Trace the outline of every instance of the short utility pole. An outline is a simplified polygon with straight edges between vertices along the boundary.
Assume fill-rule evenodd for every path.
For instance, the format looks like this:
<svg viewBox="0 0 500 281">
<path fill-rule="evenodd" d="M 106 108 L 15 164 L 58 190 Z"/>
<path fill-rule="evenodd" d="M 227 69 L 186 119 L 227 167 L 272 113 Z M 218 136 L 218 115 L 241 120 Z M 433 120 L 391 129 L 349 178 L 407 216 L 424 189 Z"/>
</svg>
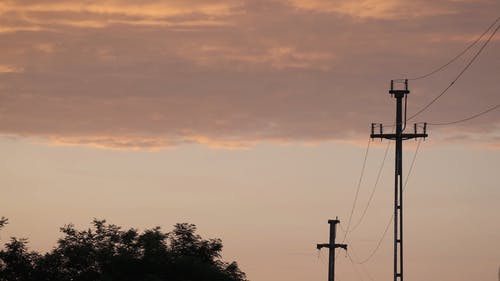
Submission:
<svg viewBox="0 0 500 281">
<path fill-rule="evenodd" d="M 414 133 L 405 133 L 406 125 L 407 96 L 410 92 L 408 89 L 408 80 L 404 79 L 404 89 L 394 89 L 394 80 L 391 80 L 391 87 L 389 92 L 396 100 L 396 112 L 395 133 L 383 133 L 383 124 L 372 123 L 371 132 L 371 138 L 376 138 L 393 140 L 396 142 L 395 151 L 395 186 L 394 209 L 394 281 L 403 281 L 403 172 L 402 156 L 403 152 L 402 146 L 403 140 L 422 138 L 428 137 L 426 130 L 426 122 L 421 126 L 417 124 L 413 125 Z M 403 116 L 403 97 L 404 99 L 404 119 Z M 378 129 L 377 134 L 375 131 Z"/>
<path fill-rule="evenodd" d="M 322 248 L 328 248 L 329 250 L 329 260 L 328 277 L 328 281 L 334 281 L 335 263 L 335 249 L 338 248 L 342 248 L 347 251 L 347 245 L 345 244 L 335 244 L 336 234 L 336 224 L 341 223 L 339 222 L 338 217 L 334 220 L 327 220 L 330 225 L 330 236 L 329 243 L 325 244 L 317 244 L 317 249 L 319 250 Z"/>
</svg>

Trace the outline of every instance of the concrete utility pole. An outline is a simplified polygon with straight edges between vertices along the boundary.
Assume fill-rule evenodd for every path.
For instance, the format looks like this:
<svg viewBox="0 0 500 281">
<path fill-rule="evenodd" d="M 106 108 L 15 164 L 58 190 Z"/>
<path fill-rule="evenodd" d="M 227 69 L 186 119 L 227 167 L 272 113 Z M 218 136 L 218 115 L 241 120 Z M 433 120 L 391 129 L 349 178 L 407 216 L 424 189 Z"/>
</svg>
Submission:
<svg viewBox="0 0 500 281">
<path fill-rule="evenodd" d="M 342 248 L 347 251 L 347 245 L 345 244 L 335 244 L 336 234 L 336 224 L 341 223 L 339 222 L 338 217 L 334 220 L 327 220 L 330 225 L 330 236 L 329 243 L 323 244 L 317 244 L 317 249 L 319 250 L 322 248 L 328 248 L 329 250 L 329 260 L 328 277 L 328 281 L 334 281 L 335 263 L 335 249 L 338 248 Z"/>
<path fill-rule="evenodd" d="M 395 149 L 395 181 L 394 214 L 394 281 L 403 281 L 403 194 L 402 153 L 403 153 L 402 146 L 403 139 L 404 140 L 428 137 L 426 130 L 426 123 L 424 123 L 422 128 L 414 124 L 414 133 L 404 133 L 406 126 L 407 95 L 411 92 L 408 89 L 408 80 L 404 79 L 404 90 L 398 90 L 394 89 L 394 80 L 391 80 L 391 88 L 389 92 L 396 100 L 396 114 L 395 133 L 383 133 L 383 125 L 372 123 L 371 132 L 371 138 L 383 138 L 391 140 L 395 140 L 396 144 Z M 403 117 L 403 97 L 405 100 L 404 119 Z M 375 133 L 376 129 L 378 129 L 379 133 Z"/>
</svg>

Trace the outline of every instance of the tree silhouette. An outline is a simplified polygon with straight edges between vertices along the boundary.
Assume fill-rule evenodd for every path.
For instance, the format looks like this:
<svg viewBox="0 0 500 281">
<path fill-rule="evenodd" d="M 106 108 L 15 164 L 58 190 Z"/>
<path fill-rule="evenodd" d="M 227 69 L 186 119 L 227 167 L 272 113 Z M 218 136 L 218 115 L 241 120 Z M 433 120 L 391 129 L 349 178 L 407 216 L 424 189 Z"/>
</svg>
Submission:
<svg viewBox="0 0 500 281">
<path fill-rule="evenodd" d="M 7 281 L 106 281 L 140 281 L 247 281 L 246 276 L 239 268 L 236 262 L 228 263 L 221 260 L 222 243 L 220 239 L 204 239 L 196 233 L 196 226 L 192 224 L 176 224 L 172 232 L 165 233 L 158 227 L 146 230 L 141 233 L 134 228 L 123 230 L 114 224 L 107 224 L 105 220 L 93 220 L 91 228 L 84 230 L 77 230 L 72 223 L 61 228 L 63 235 L 51 251 L 42 255 L 27 249 L 27 239 L 20 239 L 12 238 L 0 252 L 0 281 Z M 7 224 L 7 219 L 0 218 L 0 228 Z"/>
</svg>

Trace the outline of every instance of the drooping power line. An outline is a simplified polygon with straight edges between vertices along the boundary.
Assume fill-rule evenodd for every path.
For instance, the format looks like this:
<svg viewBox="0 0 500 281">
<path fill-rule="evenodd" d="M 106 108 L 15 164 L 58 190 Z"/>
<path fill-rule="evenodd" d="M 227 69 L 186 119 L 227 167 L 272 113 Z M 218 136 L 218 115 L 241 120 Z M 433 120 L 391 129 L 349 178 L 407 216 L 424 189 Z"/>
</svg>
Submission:
<svg viewBox="0 0 500 281">
<path fill-rule="evenodd" d="M 439 67 L 426 74 L 419 76 L 411 78 L 408 78 L 408 80 L 417 80 L 426 78 L 440 71 L 455 61 L 463 55 L 468 51 L 481 40 L 484 35 L 490 31 L 498 22 L 500 18 L 499 16 L 477 39 L 472 42 L 463 50 L 451 59 L 446 63 Z"/>
<path fill-rule="evenodd" d="M 394 218 L 394 214 L 392 214 L 387 224 L 381 237 L 378 241 L 375 247 L 370 253 L 367 257 L 362 260 L 360 260 L 354 261 L 359 264 L 363 264 L 369 261 L 376 254 L 380 247 L 383 241 L 386 236 L 390 226 Z M 412 173 L 417 155 L 419 151 L 422 139 L 419 139 L 415 152 L 413 156 L 411 164 L 409 168 L 408 172 L 403 188 L 405 188 Z M 352 244 L 352 242 L 349 243 Z"/>
<path fill-rule="evenodd" d="M 344 243 L 350 230 L 350 226 L 352 221 L 352 217 L 356 206 L 359 194 L 360 189 L 366 166 L 367 159 L 369 151 L 371 140 L 372 139 L 368 139 L 367 147 L 366 147 L 363 164 L 358 182 L 356 191 L 348 221 L 347 227 L 343 238 L 342 243 Z"/>
<path fill-rule="evenodd" d="M 357 261 L 358 257 L 354 248 L 350 242 L 349 240 L 347 241 L 349 244 L 349 250 L 346 251 L 346 257 L 348 257 L 350 261 L 353 265 L 356 264 L 355 261 L 356 259 Z M 360 267 L 362 272 L 364 272 L 368 278 L 369 279 L 372 281 L 374 280 L 374 279 L 364 264 L 358 264 Z M 352 257 L 350 253 L 352 253 L 353 256 Z"/>
<path fill-rule="evenodd" d="M 447 92 L 472 64 L 482 52 L 494 36 L 500 27 L 500 25 L 498 25 L 495 29 L 490 35 L 488 39 L 483 44 L 477 52 L 462 70 L 443 91 L 422 108 L 407 119 L 408 120 L 410 120 L 421 114 L 421 113 L 425 111 L 440 98 Z"/>
<path fill-rule="evenodd" d="M 350 261 L 355 273 L 359 280 L 363 281 L 363 278 L 361 274 L 356 267 L 355 263 L 353 259 L 350 255 L 348 251 L 347 253 L 347 256 L 349 260 Z"/>
<path fill-rule="evenodd" d="M 450 125 L 464 122 L 477 118 L 481 116 L 497 109 L 500 108 L 500 104 L 498 104 L 488 109 L 470 116 L 466 118 L 460 119 L 453 121 L 445 122 L 431 123 L 427 123 L 430 125 L 439 126 Z"/>
<path fill-rule="evenodd" d="M 372 190 L 366 205 L 363 211 L 361 216 L 357 222 L 357 223 L 353 225 L 350 231 L 351 232 L 355 230 L 360 225 L 364 218 L 371 203 L 378 186 L 379 180 L 380 180 L 382 171 L 386 161 L 389 149 L 391 142 L 388 142 L 385 151 L 382 162 L 379 168 L 374 186 Z"/>
</svg>

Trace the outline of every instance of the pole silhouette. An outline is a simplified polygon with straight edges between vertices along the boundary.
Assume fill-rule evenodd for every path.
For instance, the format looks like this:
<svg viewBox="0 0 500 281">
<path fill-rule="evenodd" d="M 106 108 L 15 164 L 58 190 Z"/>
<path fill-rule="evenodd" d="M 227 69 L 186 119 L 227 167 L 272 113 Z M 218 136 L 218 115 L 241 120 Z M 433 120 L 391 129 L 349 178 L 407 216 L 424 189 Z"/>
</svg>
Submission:
<svg viewBox="0 0 500 281">
<path fill-rule="evenodd" d="M 347 245 L 345 244 L 337 244 L 335 243 L 336 235 L 336 225 L 341 222 L 339 221 L 337 217 L 335 220 L 328 220 L 328 222 L 330 226 L 330 234 L 329 243 L 319 244 L 317 244 L 317 249 L 319 250 L 322 248 L 328 248 L 329 250 L 329 254 L 328 281 L 334 281 L 335 273 L 335 249 L 338 248 L 342 248 L 347 251 Z"/>
<path fill-rule="evenodd" d="M 394 205 L 394 281 L 403 281 L 403 172 L 403 140 L 422 138 L 428 137 L 426 130 L 426 123 L 421 127 L 414 123 L 414 133 L 403 133 L 406 129 L 406 120 L 407 96 L 410 92 L 408 89 L 408 80 L 404 79 L 404 89 L 394 89 L 394 80 L 391 80 L 391 87 L 389 92 L 396 100 L 396 112 L 395 133 L 383 133 L 383 124 L 372 123 L 370 138 L 383 138 L 395 141 L 395 182 Z M 403 97 L 404 99 L 404 119 L 403 116 Z M 378 133 L 374 132 L 378 129 Z"/>
</svg>

